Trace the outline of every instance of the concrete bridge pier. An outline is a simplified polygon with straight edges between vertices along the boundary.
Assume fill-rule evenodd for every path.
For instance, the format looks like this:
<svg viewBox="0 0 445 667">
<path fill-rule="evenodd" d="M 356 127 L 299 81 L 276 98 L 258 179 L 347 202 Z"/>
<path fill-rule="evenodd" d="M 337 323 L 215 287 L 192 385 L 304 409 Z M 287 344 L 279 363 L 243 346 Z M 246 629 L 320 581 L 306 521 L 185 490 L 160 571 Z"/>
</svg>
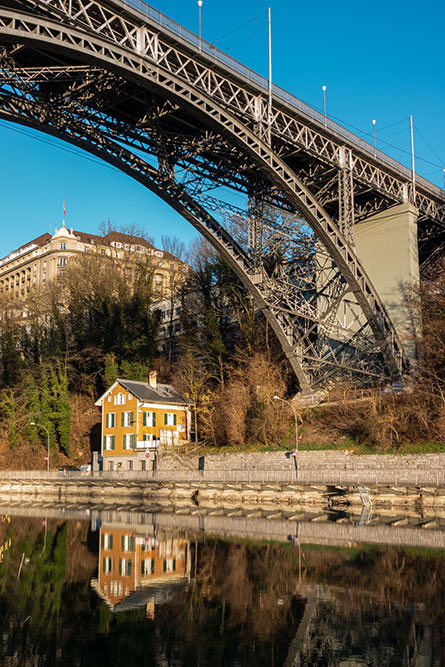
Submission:
<svg viewBox="0 0 445 667">
<path fill-rule="evenodd" d="M 419 284 L 419 267 L 417 225 L 418 212 L 415 206 L 409 203 L 404 203 L 375 214 L 355 225 L 354 230 L 354 237 L 357 255 L 385 306 L 403 346 L 407 357 L 413 362 L 416 358 L 416 339 L 421 331 L 420 310 L 416 305 L 416 291 Z"/>
</svg>

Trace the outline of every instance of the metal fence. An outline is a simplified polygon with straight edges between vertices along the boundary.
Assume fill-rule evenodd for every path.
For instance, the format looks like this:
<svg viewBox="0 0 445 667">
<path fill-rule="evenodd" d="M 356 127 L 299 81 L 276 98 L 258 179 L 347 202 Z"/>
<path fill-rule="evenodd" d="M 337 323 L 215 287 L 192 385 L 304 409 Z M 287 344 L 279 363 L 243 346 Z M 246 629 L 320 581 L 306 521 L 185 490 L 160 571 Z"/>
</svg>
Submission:
<svg viewBox="0 0 445 667">
<path fill-rule="evenodd" d="M 164 29 L 171 32 L 202 52 L 216 64 L 222 65 L 235 72 L 248 82 L 253 84 L 267 95 L 269 86 L 268 80 L 219 49 L 213 44 L 199 38 L 199 36 L 146 3 L 142 0 L 122 0 L 123 3 L 136 10 L 144 16 Z M 330 119 L 325 117 L 321 112 L 273 83 L 272 90 L 273 94 L 276 98 L 302 113 L 319 124 L 329 128 L 330 132 L 339 138 L 347 141 L 358 147 L 370 157 L 378 157 L 379 161 L 391 167 L 406 178 L 411 179 L 411 170 L 379 150 L 375 148 L 369 143 Z M 416 174 L 416 181 L 435 194 L 443 195 L 442 189 L 432 184 L 426 179 Z"/>
<path fill-rule="evenodd" d="M 408 485 L 432 487 L 445 487 L 445 471 L 440 469 L 424 470 L 408 470 L 404 469 L 382 470 L 332 470 L 328 468 L 305 469 L 301 468 L 297 472 L 291 469 L 275 470 L 225 470 L 197 471 L 188 470 L 130 471 L 105 471 L 86 473 L 71 471 L 64 472 L 50 471 L 8 471 L 0 475 L 0 487 L 6 483 L 16 481 L 52 482 L 64 480 L 68 483 L 74 482 L 103 481 L 115 484 L 149 482 L 169 483 L 244 484 L 283 484 L 302 483 L 307 484 L 366 485 Z"/>
</svg>

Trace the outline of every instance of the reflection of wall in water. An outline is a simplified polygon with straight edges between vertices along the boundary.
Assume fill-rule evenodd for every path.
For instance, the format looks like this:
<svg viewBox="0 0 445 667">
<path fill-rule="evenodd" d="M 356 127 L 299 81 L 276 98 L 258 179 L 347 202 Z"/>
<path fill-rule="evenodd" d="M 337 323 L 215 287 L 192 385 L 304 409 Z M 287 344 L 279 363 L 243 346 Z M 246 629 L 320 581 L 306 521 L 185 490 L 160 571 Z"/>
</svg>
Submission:
<svg viewBox="0 0 445 667">
<path fill-rule="evenodd" d="M 98 578 L 92 580 L 91 585 L 113 610 L 117 611 L 145 605 L 148 617 L 153 617 L 155 604 L 167 600 L 173 590 L 179 585 L 187 583 L 190 577 L 189 541 L 166 534 L 159 536 L 151 525 L 148 530 L 103 524 L 100 529 L 98 568 Z"/>
</svg>

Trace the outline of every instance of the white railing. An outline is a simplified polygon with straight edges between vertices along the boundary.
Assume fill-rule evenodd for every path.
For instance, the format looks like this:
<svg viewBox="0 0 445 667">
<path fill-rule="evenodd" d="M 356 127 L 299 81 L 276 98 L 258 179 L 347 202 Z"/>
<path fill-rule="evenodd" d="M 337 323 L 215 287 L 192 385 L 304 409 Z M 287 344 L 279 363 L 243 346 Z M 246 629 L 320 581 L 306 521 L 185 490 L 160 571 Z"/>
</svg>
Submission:
<svg viewBox="0 0 445 667">
<path fill-rule="evenodd" d="M 221 64 L 240 75 L 246 80 L 258 87 L 267 95 L 269 83 L 267 79 L 249 68 L 219 49 L 213 44 L 201 39 L 193 32 L 146 3 L 142 0 L 122 0 L 122 2 L 136 10 L 145 17 L 184 40 L 216 63 Z M 375 161 L 376 158 L 409 180 L 411 176 L 411 170 L 382 151 L 374 148 L 371 144 L 330 119 L 325 117 L 323 113 L 273 83 L 272 90 L 274 96 L 305 115 L 322 127 L 328 127 L 331 133 L 342 139 L 347 141 L 359 148 Z M 432 193 L 443 197 L 444 191 L 416 173 L 417 182 L 421 184 Z"/>
<path fill-rule="evenodd" d="M 0 488 L 12 482 L 26 481 L 35 482 L 87 482 L 91 480 L 109 482 L 154 482 L 224 484 L 265 484 L 269 483 L 280 484 L 300 483 L 309 485 L 318 483 L 327 485 L 340 484 L 349 484 L 401 485 L 445 487 L 445 471 L 441 469 L 421 470 L 394 469 L 390 470 L 336 470 L 300 467 L 298 473 L 293 469 L 271 470 L 225 470 L 197 471 L 185 470 L 131 471 L 104 471 L 88 473 L 73 471 L 62 472 L 52 471 L 5 471 L 0 476 Z"/>
</svg>

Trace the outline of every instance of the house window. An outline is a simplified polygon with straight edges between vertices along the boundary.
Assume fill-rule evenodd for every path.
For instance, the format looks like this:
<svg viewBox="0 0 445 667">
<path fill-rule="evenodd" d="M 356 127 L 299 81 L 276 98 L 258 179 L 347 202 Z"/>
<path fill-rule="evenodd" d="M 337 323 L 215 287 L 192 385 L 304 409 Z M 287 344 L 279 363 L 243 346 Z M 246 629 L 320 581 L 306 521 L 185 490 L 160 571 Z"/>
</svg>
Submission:
<svg viewBox="0 0 445 667">
<path fill-rule="evenodd" d="M 105 435 L 103 439 L 103 444 L 104 450 L 114 450 L 115 448 L 115 436 L 113 435 Z"/>
<path fill-rule="evenodd" d="M 112 574 L 113 570 L 113 559 L 111 558 L 103 558 L 102 563 L 102 565 L 103 573 L 108 574 Z"/>
<path fill-rule="evenodd" d="M 155 566 L 155 562 L 154 559 L 150 558 L 146 558 L 141 560 L 141 575 L 152 574 L 154 573 Z"/>
<path fill-rule="evenodd" d="M 60 245 L 60 250 L 65 250 L 66 248 L 66 244 L 65 242 L 61 242 Z"/>
<path fill-rule="evenodd" d="M 119 559 L 119 574 L 126 576 L 131 576 L 132 568 L 132 563 L 131 559 Z"/>
<path fill-rule="evenodd" d="M 58 259 L 58 265 L 62 267 L 66 266 L 66 257 L 62 256 L 61 255 Z"/>
<path fill-rule="evenodd" d="M 122 582 L 118 581 L 114 581 L 110 582 L 110 594 L 113 595 L 118 596 L 122 595 L 123 590 L 123 586 Z"/>
<path fill-rule="evenodd" d="M 102 549 L 111 550 L 112 550 L 113 546 L 113 535 L 108 533 L 103 533 L 101 537 L 101 545 Z"/>
<path fill-rule="evenodd" d="M 114 403 L 117 405 L 124 405 L 126 402 L 126 395 L 122 393 L 119 392 L 114 398 Z"/>
<path fill-rule="evenodd" d="M 176 571 L 176 560 L 174 559 L 165 559 L 163 562 L 163 571 L 166 572 L 171 572 Z"/>
<path fill-rule="evenodd" d="M 151 427 L 155 427 L 156 425 L 156 413 L 154 412 L 147 412 L 145 411 L 142 413 L 143 417 L 143 426 Z"/>
<path fill-rule="evenodd" d="M 129 449 L 135 449 L 136 440 L 136 436 L 133 434 L 124 434 L 123 437 L 123 448 L 128 450 Z"/>
<path fill-rule="evenodd" d="M 133 470 L 133 461 L 128 461 L 127 464 L 128 470 L 131 471 Z"/>
<path fill-rule="evenodd" d="M 116 414 L 114 413 L 109 413 L 107 414 L 106 415 L 106 428 L 114 428 L 116 425 Z"/>
<path fill-rule="evenodd" d="M 172 426 L 176 426 L 177 420 L 176 414 L 174 413 L 165 413 L 164 416 L 164 425 Z"/>
<path fill-rule="evenodd" d="M 128 427 L 133 426 L 134 422 L 134 414 L 133 410 L 128 412 L 122 412 L 121 415 L 121 426 L 124 427 Z"/>
<path fill-rule="evenodd" d="M 121 550 L 123 551 L 127 551 L 131 552 L 134 551 L 134 536 L 130 535 L 122 535 L 121 540 Z"/>
</svg>

